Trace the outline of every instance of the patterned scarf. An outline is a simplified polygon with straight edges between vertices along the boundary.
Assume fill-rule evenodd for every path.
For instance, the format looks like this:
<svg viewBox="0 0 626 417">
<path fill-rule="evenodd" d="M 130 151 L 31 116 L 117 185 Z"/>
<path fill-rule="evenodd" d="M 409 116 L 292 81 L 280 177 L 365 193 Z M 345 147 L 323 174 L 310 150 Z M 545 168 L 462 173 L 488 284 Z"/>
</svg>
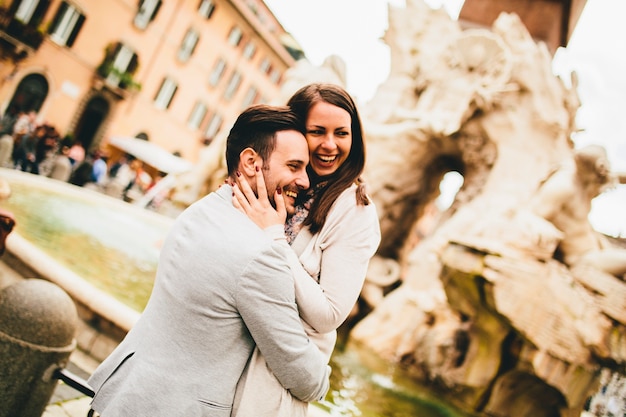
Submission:
<svg viewBox="0 0 626 417">
<path fill-rule="evenodd" d="M 327 185 L 328 181 L 323 181 L 306 191 L 305 195 L 302 202 L 295 205 L 295 213 L 286 221 L 285 228 L 285 232 L 286 238 L 289 244 L 293 242 L 300 230 L 303 222 L 308 215 L 311 205 L 321 189 Z"/>
</svg>

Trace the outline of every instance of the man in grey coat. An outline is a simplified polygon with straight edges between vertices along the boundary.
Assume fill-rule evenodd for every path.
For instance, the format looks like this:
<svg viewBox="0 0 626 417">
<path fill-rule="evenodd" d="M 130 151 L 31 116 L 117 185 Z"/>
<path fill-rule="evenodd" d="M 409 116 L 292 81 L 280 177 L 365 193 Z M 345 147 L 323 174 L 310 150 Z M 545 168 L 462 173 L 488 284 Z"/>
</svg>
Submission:
<svg viewBox="0 0 626 417">
<path fill-rule="evenodd" d="M 232 204 L 232 188 L 226 184 L 192 205 L 178 216 L 163 245 L 151 298 L 139 320 L 112 354 L 101 364 L 88 381 L 96 392 L 91 407 L 104 417 L 154 417 L 199 416 L 230 417 L 236 385 L 256 344 L 279 381 L 296 397 L 307 402 L 322 399 L 329 387 L 329 368 L 324 357 L 304 333 L 296 305 L 293 278 L 283 249 Z M 229 177 L 244 177 L 256 191 L 255 170 L 263 169 L 267 189 L 282 192 L 288 212 L 292 211 L 298 191 L 308 188 L 309 183 L 305 168 L 309 160 L 308 147 L 303 133 L 304 126 L 288 108 L 259 105 L 245 110 L 234 124 L 227 139 L 226 158 Z"/>
</svg>

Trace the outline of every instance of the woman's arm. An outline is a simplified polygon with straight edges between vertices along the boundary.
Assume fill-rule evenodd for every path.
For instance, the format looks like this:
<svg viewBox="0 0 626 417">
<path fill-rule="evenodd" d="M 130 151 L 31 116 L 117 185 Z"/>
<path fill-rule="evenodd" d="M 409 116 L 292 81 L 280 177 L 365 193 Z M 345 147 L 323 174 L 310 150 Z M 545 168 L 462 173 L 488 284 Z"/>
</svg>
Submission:
<svg viewBox="0 0 626 417">
<path fill-rule="evenodd" d="M 295 253 L 285 239 L 282 226 L 276 227 L 280 214 L 272 213 L 261 172 L 257 176 L 257 198 L 246 181 L 239 181 L 235 187 L 233 201 L 235 205 L 276 240 L 280 241 L 280 247 L 284 250 L 295 278 L 296 298 L 301 317 L 320 334 L 336 330 L 345 320 L 356 302 L 361 291 L 370 259 L 375 253 L 380 242 L 380 231 L 378 217 L 374 205 L 360 206 L 356 204 L 354 187 L 350 187 L 339 196 L 328 215 L 327 221 L 321 231 L 312 237 L 299 257 Z M 281 213 L 282 196 L 275 192 L 275 201 Z M 308 233 L 306 229 L 299 233 Z"/>
<path fill-rule="evenodd" d="M 295 273 L 296 299 L 302 318 L 318 332 L 323 333 L 335 330 L 343 323 L 354 306 L 360 294 L 366 275 L 370 259 L 375 253 L 380 242 L 380 231 L 378 218 L 375 207 L 371 204 L 367 206 L 356 205 L 355 188 L 350 188 L 340 195 L 330 211 L 324 226 L 320 232 L 313 236 L 299 258 L 301 264 L 300 268 L 308 272 L 307 276 L 313 276 L 319 283 L 309 278 L 305 279 L 302 273 Z M 306 229 L 299 233 L 308 233 Z"/>
</svg>

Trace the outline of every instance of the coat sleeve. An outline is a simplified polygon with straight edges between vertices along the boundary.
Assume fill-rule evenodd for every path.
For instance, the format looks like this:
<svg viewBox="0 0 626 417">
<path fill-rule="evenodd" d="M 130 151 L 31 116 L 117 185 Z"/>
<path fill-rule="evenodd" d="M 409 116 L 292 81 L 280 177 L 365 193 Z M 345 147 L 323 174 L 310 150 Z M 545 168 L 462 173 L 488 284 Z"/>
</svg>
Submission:
<svg viewBox="0 0 626 417">
<path fill-rule="evenodd" d="M 380 243 L 381 237 L 378 215 L 373 203 L 367 206 L 357 206 L 353 186 L 341 194 L 329 213 L 326 224 L 312 239 L 299 258 L 286 241 L 282 227 L 271 227 L 264 230 L 276 242 L 288 261 L 295 278 L 296 299 L 301 317 L 318 333 L 327 333 L 336 330 L 346 319 L 359 297 L 366 275 L 370 259 L 375 253 Z M 307 263 L 307 268 L 303 267 L 302 263 Z"/>
<path fill-rule="evenodd" d="M 247 266 L 239 280 L 236 297 L 237 307 L 246 326 L 271 370 L 283 386 L 290 391 L 292 395 L 306 402 L 322 400 L 329 387 L 329 376 L 330 370 L 326 363 L 325 357 L 306 335 L 300 319 L 296 304 L 293 277 L 282 251 L 278 251 L 275 242 L 271 249 L 263 251 Z"/>
<path fill-rule="evenodd" d="M 304 279 L 303 274 L 296 274 L 296 295 L 301 317 L 319 333 L 326 333 L 336 330 L 346 319 L 359 297 L 366 275 L 370 259 L 375 253 L 379 245 L 381 236 L 377 213 L 374 205 L 362 206 L 356 204 L 354 192 L 349 189 L 341 195 L 331 210 L 323 228 L 300 256 L 302 261 L 306 258 L 319 259 L 318 283 L 311 279 Z"/>
</svg>

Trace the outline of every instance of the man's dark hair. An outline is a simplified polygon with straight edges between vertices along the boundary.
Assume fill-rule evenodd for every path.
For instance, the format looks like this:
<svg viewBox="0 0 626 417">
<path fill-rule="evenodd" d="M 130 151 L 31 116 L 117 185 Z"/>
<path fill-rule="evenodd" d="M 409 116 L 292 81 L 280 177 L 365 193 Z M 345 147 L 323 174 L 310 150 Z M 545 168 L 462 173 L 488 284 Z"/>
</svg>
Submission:
<svg viewBox="0 0 626 417">
<path fill-rule="evenodd" d="M 238 167 L 241 152 L 248 147 L 254 149 L 264 161 L 268 160 L 276 145 L 276 133 L 281 131 L 292 130 L 300 131 L 304 136 L 304 123 L 286 106 L 273 106 L 261 104 L 249 107 L 241 113 L 233 125 L 227 138 L 226 147 L 226 159 L 228 174 L 234 175 Z"/>
</svg>

